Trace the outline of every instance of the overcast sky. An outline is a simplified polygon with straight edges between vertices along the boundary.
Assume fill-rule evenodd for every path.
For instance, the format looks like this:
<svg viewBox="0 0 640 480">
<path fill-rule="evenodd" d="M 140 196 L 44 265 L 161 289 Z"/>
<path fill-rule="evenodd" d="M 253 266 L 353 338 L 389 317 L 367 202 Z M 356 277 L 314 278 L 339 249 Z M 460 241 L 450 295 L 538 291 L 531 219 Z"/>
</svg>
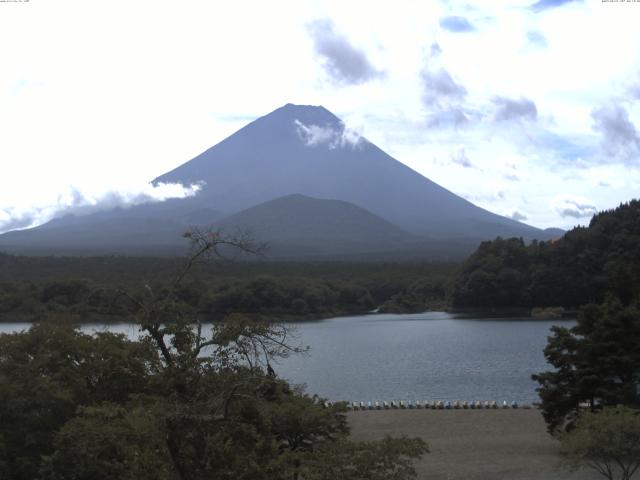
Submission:
<svg viewBox="0 0 640 480">
<path fill-rule="evenodd" d="M 69 206 L 96 208 L 195 193 L 176 186 L 150 187 L 147 182 L 204 151 L 250 121 L 288 103 L 323 105 L 392 156 L 448 189 L 482 207 L 540 227 L 586 224 L 593 213 L 640 196 L 640 2 L 538 0 L 428 1 L 180 1 L 0 0 L 0 231 L 46 221 Z"/>
</svg>

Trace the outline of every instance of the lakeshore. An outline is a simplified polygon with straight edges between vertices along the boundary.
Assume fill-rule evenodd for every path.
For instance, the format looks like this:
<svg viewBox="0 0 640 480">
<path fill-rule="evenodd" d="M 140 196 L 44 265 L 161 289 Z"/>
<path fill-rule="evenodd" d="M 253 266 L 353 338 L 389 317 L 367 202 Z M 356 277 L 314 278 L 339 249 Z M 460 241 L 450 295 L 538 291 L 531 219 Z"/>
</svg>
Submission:
<svg viewBox="0 0 640 480">
<path fill-rule="evenodd" d="M 360 441 L 380 440 L 384 435 L 421 437 L 429 444 L 430 452 L 422 457 L 416 464 L 418 479 L 443 480 L 593 480 L 601 478 L 598 473 L 587 470 L 571 473 L 559 469 L 560 460 L 558 442 L 547 433 L 542 415 L 537 409 L 479 410 L 411 410 L 354 411 L 347 414 L 353 440 Z"/>
</svg>

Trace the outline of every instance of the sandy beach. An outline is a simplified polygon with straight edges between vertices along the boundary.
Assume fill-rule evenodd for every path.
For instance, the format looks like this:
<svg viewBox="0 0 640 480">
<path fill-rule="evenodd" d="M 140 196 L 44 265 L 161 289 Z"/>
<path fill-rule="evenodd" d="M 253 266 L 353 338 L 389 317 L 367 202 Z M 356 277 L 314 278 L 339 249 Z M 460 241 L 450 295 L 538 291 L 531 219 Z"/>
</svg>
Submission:
<svg viewBox="0 0 640 480">
<path fill-rule="evenodd" d="M 603 477 L 589 470 L 571 473 L 559 469 L 558 443 L 547 434 L 543 418 L 538 410 L 426 410 L 411 410 L 356 411 L 348 414 L 353 438 L 357 440 L 375 440 L 387 435 L 398 436 L 404 435 L 422 437 L 429 445 L 431 451 L 416 463 L 419 479 L 439 480 L 595 480 Z"/>
</svg>

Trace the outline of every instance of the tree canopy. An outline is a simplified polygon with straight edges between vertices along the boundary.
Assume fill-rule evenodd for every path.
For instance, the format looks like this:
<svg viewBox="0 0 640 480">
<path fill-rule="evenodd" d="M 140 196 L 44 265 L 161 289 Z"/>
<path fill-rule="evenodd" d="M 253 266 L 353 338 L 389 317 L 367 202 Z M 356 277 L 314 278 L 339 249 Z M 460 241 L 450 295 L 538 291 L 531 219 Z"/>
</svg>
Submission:
<svg viewBox="0 0 640 480">
<path fill-rule="evenodd" d="M 246 259 L 238 262 L 222 261 L 195 264 L 180 286 L 182 298 L 196 308 L 202 320 L 219 320 L 230 312 L 278 320 L 294 318 L 298 320 L 365 313 L 384 304 L 383 310 L 390 312 L 419 312 L 438 307 L 446 303 L 449 278 L 455 266 L 451 264 L 362 262 L 358 263 L 336 262 L 275 262 Z M 119 287 L 133 294 L 145 290 L 144 284 L 158 290 L 173 282 L 174 271 L 182 265 L 177 259 L 162 258 L 106 257 L 77 258 L 71 257 L 18 257 L 0 254 L 0 321 L 34 321 L 56 314 L 86 322 L 120 322 L 133 320 L 130 309 L 123 303 L 114 304 L 114 294 Z"/>
<path fill-rule="evenodd" d="M 225 245 L 251 250 L 243 241 L 195 233 L 190 261 L 171 283 L 158 288 L 147 285 L 139 291 L 120 290 L 114 297 L 136 317 L 142 334 L 137 342 L 113 333 L 85 334 L 59 317 L 38 323 L 27 331 L 0 336 L 0 475 L 10 480 L 203 479 L 324 479 L 327 471 L 340 473 L 340 479 L 416 478 L 411 461 L 428 451 L 422 439 L 388 439 L 372 443 L 350 442 L 343 404 L 325 408 L 321 399 L 310 396 L 277 377 L 269 365 L 272 358 L 298 353 L 302 347 L 291 343 L 288 329 L 281 325 L 262 322 L 235 314 L 205 331 L 181 286 L 195 261 Z"/>
<path fill-rule="evenodd" d="M 609 298 L 601 305 L 589 305 L 582 309 L 576 325 L 571 328 L 555 326 L 544 351 L 545 357 L 555 370 L 533 375 L 533 379 L 540 383 L 539 391 L 542 411 L 550 431 L 555 432 L 567 426 L 571 427 L 579 415 L 581 403 L 590 405 L 593 409 L 597 406 L 617 405 L 640 406 L 638 387 L 640 383 L 640 308 L 636 302 L 626 306 L 619 299 Z"/>
<path fill-rule="evenodd" d="M 596 471 L 609 480 L 630 480 L 640 466 L 640 411 L 626 407 L 606 407 L 602 412 L 587 412 L 580 417 L 574 429 L 561 435 L 560 439 L 562 452 L 565 458 L 565 466 L 572 470 L 576 470 L 582 466 L 586 466 Z"/>
<path fill-rule="evenodd" d="M 607 293 L 613 293 L 626 304 L 640 292 L 640 201 L 634 200 L 613 210 L 601 212 L 593 217 L 588 227 L 576 227 L 557 241 L 524 243 L 521 239 L 497 239 L 493 241 L 483 242 L 476 251 L 462 266 L 454 281 L 452 299 L 454 306 L 463 307 L 542 307 L 553 306 L 576 307 L 590 303 L 599 303 L 603 301 Z"/>
</svg>

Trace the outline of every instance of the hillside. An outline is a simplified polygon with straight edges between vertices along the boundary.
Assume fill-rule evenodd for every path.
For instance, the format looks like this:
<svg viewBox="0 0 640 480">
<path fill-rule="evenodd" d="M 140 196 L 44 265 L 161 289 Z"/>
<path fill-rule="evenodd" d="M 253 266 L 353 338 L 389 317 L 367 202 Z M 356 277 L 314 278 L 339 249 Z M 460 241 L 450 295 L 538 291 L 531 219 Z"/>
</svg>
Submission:
<svg viewBox="0 0 640 480">
<path fill-rule="evenodd" d="M 269 244 L 269 256 L 337 255 L 392 251 L 417 243 L 417 238 L 383 219 L 350 203 L 342 201 L 316 199 L 302 195 L 289 195 L 254 206 L 217 222 L 214 226 L 226 232 L 249 231 L 254 238 Z"/>
<path fill-rule="evenodd" d="M 86 255 L 101 254 L 160 255 L 180 255 L 184 253 L 188 243 L 182 238 L 182 234 L 192 225 L 211 225 L 222 216 L 220 212 L 192 203 L 192 199 L 184 200 L 169 200 L 165 202 L 139 205 L 129 208 L 119 208 L 83 216 L 65 216 L 33 229 L 9 232 L 0 236 L 0 249 L 14 253 L 29 254 Z"/>
<path fill-rule="evenodd" d="M 528 246 L 518 239 L 499 239 L 482 243 L 473 255 L 462 266 L 454 282 L 453 303 L 459 307 L 534 307 L 556 306 L 575 307 L 592 302 L 600 302 L 608 294 L 613 294 L 626 304 L 640 294 L 640 201 L 634 200 L 613 210 L 601 212 L 593 217 L 588 227 L 577 227 L 567 233 L 559 240 L 552 242 L 535 242 Z"/>
</svg>

